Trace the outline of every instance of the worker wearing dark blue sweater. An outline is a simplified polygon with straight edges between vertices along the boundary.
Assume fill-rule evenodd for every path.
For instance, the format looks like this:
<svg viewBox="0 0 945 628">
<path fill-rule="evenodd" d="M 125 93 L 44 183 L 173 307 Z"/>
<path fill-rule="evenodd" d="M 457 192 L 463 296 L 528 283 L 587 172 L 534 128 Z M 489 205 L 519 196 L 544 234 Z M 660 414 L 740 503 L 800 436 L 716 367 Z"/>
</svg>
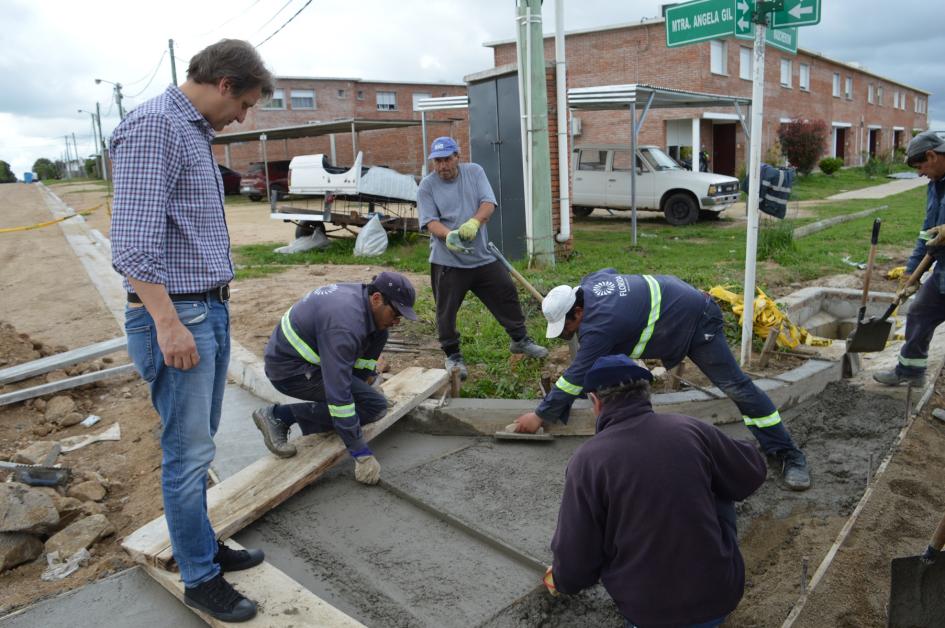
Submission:
<svg viewBox="0 0 945 628">
<path fill-rule="evenodd" d="M 568 465 L 557 527 L 552 542 L 553 562 L 544 579 L 550 592 L 576 593 L 601 581 L 626 619 L 627 626 L 708 628 L 719 625 L 738 605 L 744 590 L 744 564 L 737 544 L 734 502 L 744 500 L 762 485 L 766 475 L 765 460 L 752 444 L 729 438 L 713 426 L 684 415 L 654 413 L 649 401 L 650 372 L 622 354 L 598 358 L 582 380 L 598 415 L 596 435 L 578 448 Z"/>
<path fill-rule="evenodd" d="M 772 401 L 739 367 L 726 341 L 721 310 L 709 295 L 672 276 L 624 275 L 613 269 L 604 269 L 584 277 L 578 287 L 559 286 L 550 291 L 543 301 L 543 312 L 548 322 L 547 336 L 568 339 L 578 333 L 580 347 L 572 363 L 533 412 L 516 419 L 516 431 L 534 432 L 545 422 L 567 422 L 572 403 L 583 393 L 581 384 L 588 369 L 601 356 L 619 353 L 635 358 L 660 359 L 668 370 L 687 357 L 738 406 L 744 421 L 766 454 L 779 460 L 785 484 L 793 490 L 806 490 L 811 484 L 805 456 L 793 441 Z"/>
</svg>

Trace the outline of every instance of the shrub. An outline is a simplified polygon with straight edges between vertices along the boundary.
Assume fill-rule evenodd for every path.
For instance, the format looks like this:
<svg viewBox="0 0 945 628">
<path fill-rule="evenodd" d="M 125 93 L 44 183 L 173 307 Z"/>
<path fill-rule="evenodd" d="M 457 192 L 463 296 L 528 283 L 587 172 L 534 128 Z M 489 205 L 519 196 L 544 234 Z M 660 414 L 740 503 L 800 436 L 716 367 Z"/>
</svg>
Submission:
<svg viewBox="0 0 945 628">
<path fill-rule="evenodd" d="M 891 172 L 889 157 L 881 156 L 870 157 L 864 166 L 864 172 L 868 178 L 880 177 L 884 177 Z"/>
<path fill-rule="evenodd" d="M 824 174 L 829 176 L 832 175 L 841 168 L 843 164 L 843 160 L 839 158 L 823 158 L 818 164 L 820 169 Z"/>
<path fill-rule="evenodd" d="M 793 224 L 783 221 L 779 221 L 770 225 L 765 225 L 759 230 L 759 234 L 757 248 L 757 259 L 769 259 L 774 260 L 779 253 L 796 251 L 796 247 L 793 237 Z"/>
<path fill-rule="evenodd" d="M 782 125 L 778 132 L 779 140 L 782 152 L 786 155 L 789 161 L 801 174 L 808 175 L 813 170 L 824 151 L 828 135 L 827 124 L 822 120 L 809 120 L 795 119 L 790 122 Z"/>
<path fill-rule="evenodd" d="M 56 164 L 46 158 L 38 158 L 33 165 L 32 170 L 40 180 L 60 179 L 60 171 Z"/>
</svg>

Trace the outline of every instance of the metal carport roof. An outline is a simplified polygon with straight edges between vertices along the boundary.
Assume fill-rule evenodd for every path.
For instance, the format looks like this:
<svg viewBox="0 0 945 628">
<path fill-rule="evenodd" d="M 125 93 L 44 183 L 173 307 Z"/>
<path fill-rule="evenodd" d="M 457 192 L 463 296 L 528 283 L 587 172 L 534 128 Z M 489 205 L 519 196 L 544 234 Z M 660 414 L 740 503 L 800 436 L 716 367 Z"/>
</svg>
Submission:
<svg viewBox="0 0 945 628">
<path fill-rule="evenodd" d="M 338 120 L 298 125 L 241 131 L 217 135 L 213 140 L 213 144 L 228 144 L 238 142 L 261 140 L 260 136 L 265 134 L 267 141 L 282 139 L 290 139 L 319 136 L 347 132 L 355 133 L 364 131 L 418 126 L 422 123 L 418 120 L 372 120 L 352 118 L 346 118 Z"/>
</svg>

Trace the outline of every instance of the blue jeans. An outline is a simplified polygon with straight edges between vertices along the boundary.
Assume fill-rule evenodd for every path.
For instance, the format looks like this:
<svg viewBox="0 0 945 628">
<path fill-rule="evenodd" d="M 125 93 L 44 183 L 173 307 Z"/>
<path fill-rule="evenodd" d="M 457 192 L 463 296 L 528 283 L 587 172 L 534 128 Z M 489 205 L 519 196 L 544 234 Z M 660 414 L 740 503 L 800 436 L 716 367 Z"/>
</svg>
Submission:
<svg viewBox="0 0 945 628">
<path fill-rule="evenodd" d="M 219 567 L 213 560 L 217 549 L 216 536 L 208 518 L 206 498 L 208 469 L 215 455 L 214 436 L 219 425 L 230 350 L 228 304 L 215 299 L 174 303 L 181 321 L 193 335 L 200 358 L 198 365 L 186 371 L 166 366 L 158 343 L 155 323 L 145 307 L 126 307 L 125 329 L 128 339 L 128 352 L 139 374 L 150 386 L 152 402 L 162 420 L 162 488 L 165 514 L 174 556 L 185 587 L 193 587 L 214 577 L 219 573 Z"/>
<path fill-rule="evenodd" d="M 688 356 L 704 374 L 736 404 L 742 414 L 746 424 L 767 455 L 793 451 L 801 455 L 781 420 L 778 411 L 768 396 L 742 371 L 729 348 L 724 334 L 722 312 L 714 300 L 709 299 L 701 320 L 697 325 Z"/>
<path fill-rule="evenodd" d="M 945 296 L 939 290 L 934 277 L 921 286 L 907 314 L 905 334 L 905 342 L 901 348 L 896 371 L 900 376 L 912 377 L 924 374 L 927 367 L 929 346 L 935 330 L 945 319 Z"/>
</svg>

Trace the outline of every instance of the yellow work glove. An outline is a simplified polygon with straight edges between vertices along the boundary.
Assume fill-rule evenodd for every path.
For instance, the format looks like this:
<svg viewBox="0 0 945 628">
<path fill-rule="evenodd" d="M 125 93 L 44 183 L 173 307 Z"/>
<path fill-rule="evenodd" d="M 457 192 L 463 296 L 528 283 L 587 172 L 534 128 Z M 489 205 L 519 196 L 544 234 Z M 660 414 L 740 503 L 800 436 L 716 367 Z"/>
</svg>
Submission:
<svg viewBox="0 0 945 628">
<path fill-rule="evenodd" d="M 468 254 L 472 252 L 472 250 L 464 244 L 458 230 L 454 230 L 449 232 L 445 240 L 445 244 L 449 250 L 455 253 L 463 253 Z"/>
<path fill-rule="evenodd" d="M 543 583 L 550 595 L 556 597 L 560 595 L 555 585 L 554 580 L 552 566 L 549 565 L 543 578 Z"/>
<path fill-rule="evenodd" d="M 931 238 L 926 243 L 926 247 L 939 247 L 945 245 L 945 228 L 941 225 L 929 228 L 925 233 Z"/>
<path fill-rule="evenodd" d="M 361 483 L 372 485 L 377 484 L 380 478 L 380 467 L 379 463 L 373 455 L 355 457 L 356 464 L 355 471 L 356 480 Z"/>
<path fill-rule="evenodd" d="M 458 232 L 461 239 L 468 241 L 475 238 L 481 225 L 479 221 L 475 218 L 471 218 L 459 227 Z"/>
<path fill-rule="evenodd" d="M 915 283 L 901 287 L 897 292 L 897 298 L 900 303 L 905 301 L 911 296 L 917 292 L 920 286 L 919 282 L 915 282 Z"/>
</svg>

